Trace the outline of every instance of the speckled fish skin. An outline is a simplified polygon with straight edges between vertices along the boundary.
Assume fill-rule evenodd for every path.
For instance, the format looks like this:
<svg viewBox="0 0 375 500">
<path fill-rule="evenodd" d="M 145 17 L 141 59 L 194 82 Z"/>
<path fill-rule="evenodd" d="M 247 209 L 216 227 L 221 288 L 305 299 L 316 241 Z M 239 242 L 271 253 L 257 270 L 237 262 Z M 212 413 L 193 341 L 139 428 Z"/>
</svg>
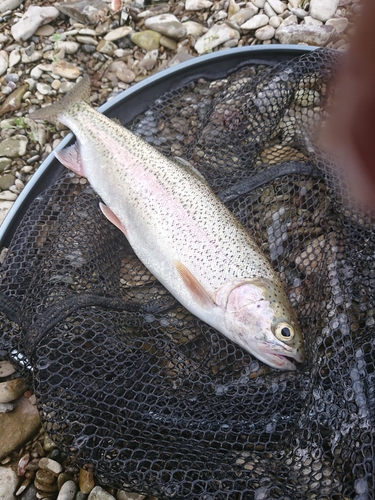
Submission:
<svg viewBox="0 0 375 500">
<path fill-rule="evenodd" d="M 236 343 L 272 367 L 291 370 L 297 368 L 292 360 L 304 362 L 304 347 L 302 334 L 283 288 L 270 264 L 246 230 L 216 196 L 200 174 L 182 162 L 167 158 L 146 142 L 128 130 L 99 113 L 87 103 L 90 91 L 89 78 L 83 78 L 69 94 L 59 102 L 34 113 L 31 118 L 63 122 L 76 134 L 77 145 L 56 153 L 59 160 L 69 168 L 85 176 L 107 206 L 102 207 L 104 214 L 124 232 L 139 259 L 156 277 L 188 310 Z"/>
</svg>

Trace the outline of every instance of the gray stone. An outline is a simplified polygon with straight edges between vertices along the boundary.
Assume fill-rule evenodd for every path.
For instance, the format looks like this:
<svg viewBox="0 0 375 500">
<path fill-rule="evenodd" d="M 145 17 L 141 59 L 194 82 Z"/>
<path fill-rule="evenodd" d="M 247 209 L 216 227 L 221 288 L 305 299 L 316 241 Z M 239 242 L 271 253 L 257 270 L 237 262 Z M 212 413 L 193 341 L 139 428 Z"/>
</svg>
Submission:
<svg viewBox="0 0 375 500">
<path fill-rule="evenodd" d="M 158 49 L 160 44 L 160 39 L 162 35 L 152 30 L 145 30 L 143 31 L 134 33 L 131 37 L 131 41 L 135 44 L 147 51 Z"/>
<path fill-rule="evenodd" d="M 27 49 L 22 48 L 21 51 L 21 60 L 22 62 L 27 64 L 29 63 L 33 63 L 39 61 L 43 56 L 41 52 L 39 51 L 33 51 L 30 55 L 27 51 Z"/>
<path fill-rule="evenodd" d="M 0 467 L 0 500 L 15 500 L 15 493 L 18 483 L 19 479 L 14 471 L 9 467 Z"/>
<path fill-rule="evenodd" d="M 37 83 L 36 86 L 37 91 L 41 94 L 43 95 L 47 95 L 51 94 L 52 89 L 50 85 L 43 83 Z"/>
<path fill-rule="evenodd" d="M 145 24 L 146 28 L 150 29 L 169 37 L 177 40 L 185 37 L 187 33 L 186 29 L 178 20 L 174 15 L 167 13 L 156 16 L 149 17 L 145 19 Z"/>
<path fill-rule="evenodd" d="M 177 50 L 177 43 L 174 39 L 164 36 L 163 35 L 160 39 L 160 45 L 168 49 L 173 51 Z"/>
<path fill-rule="evenodd" d="M 95 486 L 92 490 L 88 497 L 88 500 L 115 500 L 115 497 L 114 497 L 102 488 L 99 486 Z"/>
<path fill-rule="evenodd" d="M 0 142 L 0 157 L 4 157 L 15 158 L 25 155 L 28 142 L 27 136 L 19 135 L 15 135 L 11 137 Z"/>
<path fill-rule="evenodd" d="M 104 39 L 110 41 L 114 41 L 122 38 L 128 35 L 132 32 L 132 28 L 128 26 L 123 26 L 118 28 L 111 31 L 104 36 Z"/>
<path fill-rule="evenodd" d="M 91 36 L 83 35 L 77 35 L 76 38 L 77 41 L 82 44 L 98 46 L 98 41 Z"/>
<path fill-rule="evenodd" d="M 298 20 L 296 16 L 294 15 L 290 15 L 281 22 L 280 27 L 292 25 L 296 25 L 298 24 Z"/>
<path fill-rule="evenodd" d="M 8 67 L 9 62 L 9 58 L 8 54 L 5 50 L 1 50 L 0 53 L 0 76 L 4 74 L 6 71 Z"/>
<path fill-rule="evenodd" d="M 102 0 L 78 0 L 76 1 L 56 3 L 55 4 L 59 11 L 72 18 L 80 22 L 85 23 L 98 23 L 107 16 L 109 9 L 108 4 Z"/>
<path fill-rule="evenodd" d="M 203 28 L 202 24 L 199 23 L 194 21 L 188 21 L 181 23 L 186 30 L 186 34 L 198 37 L 196 36 L 201 36 L 203 32 Z"/>
<path fill-rule="evenodd" d="M 13 365 L 8 361 L 0 361 L 0 377 L 6 377 L 13 374 L 16 371 Z"/>
<path fill-rule="evenodd" d="M 317 19 L 310 16 L 305 16 L 303 23 L 306 25 L 310 25 L 319 26 L 323 25 L 323 22 Z"/>
<path fill-rule="evenodd" d="M 304 9 L 300 8 L 296 8 L 291 10 L 292 14 L 293 14 L 298 17 L 296 18 L 304 19 L 308 14 Z"/>
<path fill-rule="evenodd" d="M 65 52 L 65 54 L 71 55 L 76 53 L 80 47 L 80 44 L 74 41 L 66 41 L 60 40 L 55 43 L 55 48 L 58 50 L 63 49 Z"/>
<path fill-rule="evenodd" d="M 186 0 L 185 3 L 185 10 L 198 10 L 207 9 L 211 7 L 213 3 L 212 1 L 206 0 Z"/>
<path fill-rule="evenodd" d="M 143 500 L 146 498 L 145 495 L 140 494 L 138 493 L 126 492 L 122 490 L 119 490 L 116 495 L 116 500 Z"/>
<path fill-rule="evenodd" d="M 272 17 L 278 14 L 272 9 L 272 8 L 268 2 L 266 2 L 264 9 L 264 14 L 266 14 L 268 18 Z"/>
<path fill-rule="evenodd" d="M 97 46 L 96 49 L 98 52 L 106 54 L 110 56 L 112 56 L 117 48 L 117 45 L 110 41 L 102 39 Z"/>
<path fill-rule="evenodd" d="M 15 403 L 15 407 L 12 412 L 0 415 L 0 460 L 7 456 L 10 453 L 20 447 L 36 433 L 40 427 L 40 418 L 36 406 L 31 405 L 26 397 L 20 397 Z"/>
<path fill-rule="evenodd" d="M 20 51 L 17 49 L 13 50 L 12 50 L 9 55 L 9 67 L 11 68 L 15 66 L 21 61 L 21 58 Z"/>
<path fill-rule="evenodd" d="M 134 72 L 131 70 L 125 67 L 116 71 L 116 76 L 118 79 L 119 80 L 125 83 L 132 83 L 135 79 L 136 76 Z"/>
<path fill-rule="evenodd" d="M 323 22 L 324 22 L 333 17 L 335 13 L 338 6 L 339 0 L 310 0 L 310 5 L 309 12 L 310 16 L 311 16 Z"/>
<path fill-rule="evenodd" d="M 280 26 L 276 32 L 276 38 L 283 44 L 295 44 L 302 43 L 324 47 L 330 40 L 335 31 L 333 27 L 324 25 L 320 26 L 308 25 L 292 25 L 288 26 Z"/>
<path fill-rule="evenodd" d="M 253 17 L 244 23 L 241 27 L 242 30 L 253 30 L 267 25 L 269 21 L 269 17 L 264 14 L 258 14 Z"/>
<path fill-rule="evenodd" d="M 18 41 L 24 41 L 28 39 L 33 36 L 36 31 L 40 26 L 48 23 L 52 20 L 56 19 L 59 15 L 59 11 L 54 7 L 43 7 L 35 6 L 31 5 L 25 13 L 19 22 L 15 24 L 11 27 L 11 32 L 14 39 Z"/>
<path fill-rule="evenodd" d="M 14 407 L 15 406 L 11 403 L 0 403 L 0 413 L 7 413 L 13 411 Z M 1 211 L 1 206 L 0 209 Z M 1 225 L 1 221 L 0 223 Z"/>
<path fill-rule="evenodd" d="M 231 22 L 233 22 L 240 26 L 250 19 L 258 13 L 259 9 L 251 4 L 246 4 L 249 6 L 243 9 L 242 9 L 231 17 Z"/>
<path fill-rule="evenodd" d="M 172 67 L 183 62 L 190 60 L 194 58 L 194 56 L 188 53 L 186 50 L 182 49 L 183 50 L 178 51 L 176 55 L 170 60 L 167 66 L 168 67 Z"/>
<path fill-rule="evenodd" d="M 194 47 L 199 54 L 203 54 L 212 51 L 212 49 L 220 45 L 229 40 L 234 39 L 238 40 L 241 37 L 238 31 L 224 24 L 222 25 L 215 25 L 209 29 L 207 33 L 197 40 Z"/>
<path fill-rule="evenodd" d="M 2 157 L 4 158 L 0 158 L 0 173 L 3 172 L 5 168 L 11 164 L 12 160 L 10 158 Z"/>
<path fill-rule="evenodd" d="M 43 37 L 48 37 L 54 34 L 55 29 L 52 25 L 48 24 L 41 26 L 36 30 L 35 35 Z"/>
<path fill-rule="evenodd" d="M 24 0 L 0 0 L 0 13 L 3 13 L 9 10 L 13 10 L 19 7 L 23 1 Z"/>
<path fill-rule="evenodd" d="M 57 497 L 57 500 L 73 500 L 75 496 L 77 489 L 77 487 L 74 481 L 70 480 L 67 480 L 62 486 Z"/>
</svg>

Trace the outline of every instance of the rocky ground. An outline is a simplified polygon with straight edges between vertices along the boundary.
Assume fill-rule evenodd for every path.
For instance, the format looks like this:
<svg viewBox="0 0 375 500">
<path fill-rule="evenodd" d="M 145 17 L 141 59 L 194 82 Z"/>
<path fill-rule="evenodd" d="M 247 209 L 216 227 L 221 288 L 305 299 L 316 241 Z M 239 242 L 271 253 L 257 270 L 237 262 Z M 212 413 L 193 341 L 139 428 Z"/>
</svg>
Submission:
<svg viewBox="0 0 375 500">
<path fill-rule="evenodd" d="M 289 43 L 322 46 L 345 50 L 350 40 L 356 16 L 360 10 L 359 1 L 349 0 L 253 0 L 249 1 L 223 0 L 187 0 L 151 3 L 144 0 L 106 2 L 101 0 L 57 3 L 45 1 L 0 0 L 0 223 L 41 162 L 56 146 L 67 133 L 63 128 L 35 124 L 27 115 L 42 104 L 54 101 L 69 90 L 80 75 L 89 73 L 93 87 L 91 99 L 94 106 L 100 105 L 135 83 L 163 69 L 211 51 L 247 45 Z M 82 499 L 136 499 L 144 496 L 102 488 L 91 474 L 79 469 L 67 459 L 41 430 L 33 394 L 8 363 L 0 361 L 0 498 L 30 500 L 35 498 Z"/>
</svg>

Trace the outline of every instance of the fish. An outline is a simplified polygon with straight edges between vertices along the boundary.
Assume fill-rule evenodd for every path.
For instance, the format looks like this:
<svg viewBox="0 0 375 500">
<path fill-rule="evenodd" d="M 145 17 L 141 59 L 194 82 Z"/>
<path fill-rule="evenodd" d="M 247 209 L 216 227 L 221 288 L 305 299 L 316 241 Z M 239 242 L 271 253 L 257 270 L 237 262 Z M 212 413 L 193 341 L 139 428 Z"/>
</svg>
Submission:
<svg viewBox="0 0 375 500">
<path fill-rule="evenodd" d="M 106 218 L 122 231 L 141 262 L 187 310 L 245 350 L 273 368 L 284 370 L 296 370 L 296 363 L 303 363 L 305 359 L 304 342 L 300 326 L 277 274 L 250 234 L 215 194 L 200 172 L 183 159 L 167 157 L 131 131 L 100 113 L 90 105 L 90 78 L 86 75 L 60 100 L 31 114 L 30 119 L 64 123 L 75 135 L 76 143 L 64 149 L 55 151 L 55 155 L 62 164 L 77 174 L 86 177 L 101 199 L 100 207 Z"/>
</svg>

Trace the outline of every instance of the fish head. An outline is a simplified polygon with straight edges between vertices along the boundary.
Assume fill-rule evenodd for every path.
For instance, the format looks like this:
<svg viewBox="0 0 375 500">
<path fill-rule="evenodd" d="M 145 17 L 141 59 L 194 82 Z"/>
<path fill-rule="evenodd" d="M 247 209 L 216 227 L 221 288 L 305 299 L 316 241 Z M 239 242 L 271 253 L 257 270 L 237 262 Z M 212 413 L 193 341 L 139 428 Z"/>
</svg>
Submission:
<svg viewBox="0 0 375 500">
<path fill-rule="evenodd" d="M 278 282 L 267 278 L 255 278 L 245 282 L 238 280 L 221 289 L 216 299 L 225 310 L 225 321 L 228 335 L 232 340 L 262 361 L 272 367 L 284 370 L 296 370 L 295 362 L 302 363 L 305 358 L 305 351 L 302 333 L 284 290 Z"/>
</svg>

